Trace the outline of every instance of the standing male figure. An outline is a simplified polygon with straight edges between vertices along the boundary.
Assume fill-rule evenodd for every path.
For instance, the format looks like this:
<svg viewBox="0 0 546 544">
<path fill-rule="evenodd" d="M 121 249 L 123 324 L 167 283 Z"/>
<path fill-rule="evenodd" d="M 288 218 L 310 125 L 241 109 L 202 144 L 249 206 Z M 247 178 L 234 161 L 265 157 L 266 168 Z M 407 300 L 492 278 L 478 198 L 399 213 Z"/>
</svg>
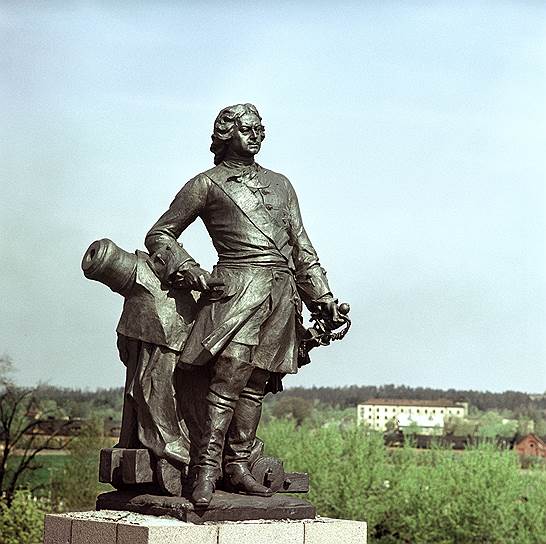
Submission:
<svg viewBox="0 0 546 544">
<path fill-rule="evenodd" d="M 312 310 L 318 309 L 335 324 L 340 324 L 337 305 L 328 285 L 325 273 L 303 226 L 296 195 L 288 179 L 255 163 L 254 156 L 259 152 L 265 133 L 258 110 L 252 104 L 239 104 L 222 110 L 215 120 L 211 148 L 216 166 L 198 175 L 186 183 L 167 210 L 146 236 L 146 247 L 162 265 L 163 281 L 171 286 L 201 291 L 200 309 L 180 357 L 181 365 L 209 365 L 210 380 L 206 402 L 207 416 L 200 445 L 196 480 L 192 497 L 196 505 L 208 505 L 223 467 L 224 480 L 231 490 L 268 497 L 273 492 L 253 479 L 249 469 L 249 458 L 261 413 L 261 407 L 266 387 L 271 390 L 283 375 L 297 372 L 299 343 L 303 329 L 301 322 L 301 300 Z M 218 254 L 218 262 L 211 274 L 199 266 L 176 240 L 198 216 L 203 220 Z"/>
</svg>

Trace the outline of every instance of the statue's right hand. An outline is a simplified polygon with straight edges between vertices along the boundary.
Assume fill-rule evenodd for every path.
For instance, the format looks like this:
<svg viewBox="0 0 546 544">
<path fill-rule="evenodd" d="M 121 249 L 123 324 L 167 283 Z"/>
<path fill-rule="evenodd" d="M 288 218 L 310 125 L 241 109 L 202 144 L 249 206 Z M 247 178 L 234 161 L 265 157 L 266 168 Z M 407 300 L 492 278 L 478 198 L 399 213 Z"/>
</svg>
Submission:
<svg viewBox="0 0 546 544">
<path fill-rule="evenodd" d="M 207 291 L 216 287 L 224 286 L 224 281 L 216 278 L 212 278 L 210 273 L 199 266 L 193 266 L 186 269 L 180 269 L 173 275 L 172 283 L 174 287 L 188 289 L 198 291 Z"/>
</svg>

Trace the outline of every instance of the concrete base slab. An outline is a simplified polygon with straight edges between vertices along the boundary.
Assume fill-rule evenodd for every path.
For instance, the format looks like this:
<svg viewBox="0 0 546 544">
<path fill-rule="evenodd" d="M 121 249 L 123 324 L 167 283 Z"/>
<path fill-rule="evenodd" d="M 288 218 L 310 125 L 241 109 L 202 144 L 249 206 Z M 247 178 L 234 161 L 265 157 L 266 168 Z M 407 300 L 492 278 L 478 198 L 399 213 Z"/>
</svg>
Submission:
<svg viewBox="0 0 546 544">
<path fill-rule="evenodd" d="M 319 518 L 304 520 L 262 520 L 227 522 L 212 522 L 201 524 L 193 524 L 169 517 L 159 517 L 128 512 L 103 510 L 97 511 L 46 515 L 45 521 L 44 544 L 216 544 L 366 544 L 367 540 L 365 522 Z"/>
</svg>

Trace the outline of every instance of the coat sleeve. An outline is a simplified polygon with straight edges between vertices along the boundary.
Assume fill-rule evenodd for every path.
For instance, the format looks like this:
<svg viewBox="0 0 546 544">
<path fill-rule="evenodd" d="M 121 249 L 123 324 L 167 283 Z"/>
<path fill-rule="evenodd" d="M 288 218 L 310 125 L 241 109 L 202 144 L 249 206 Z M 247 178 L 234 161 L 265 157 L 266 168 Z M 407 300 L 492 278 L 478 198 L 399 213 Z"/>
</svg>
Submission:
<svg viewBox="0 0 546 544">
<path fill-rule="evenodd" d="M 293 247 L 292 255 L 295 267 L 296 283 L 301 298 L 308 307 L 312 306 L 320 299 L 324 299 L 325 295 L 331 297 L 331 293 L 326 276 L 326 272 L 321 266 L 316 252 L 309 238 L 303 225 L 301 214 L 296 194 L 290 182 L 286 179 L 288 195 L 288 211 L 291 243 Z"/>
<path fill-rule="evenodd" d="M 163 282 L 169 284 L 172 276 L 178 269 L 199 265 L 177 240 L 182 233 L 199 215 L 206 205 L 209 187 L 209 183 L 206 177 L 200 174 L 186 183 L 175 197 L 169 208 L 150 229 L 145 238 L 145 246 L 152 255 L 152 262 L 156 271 Z"/>
</svg>

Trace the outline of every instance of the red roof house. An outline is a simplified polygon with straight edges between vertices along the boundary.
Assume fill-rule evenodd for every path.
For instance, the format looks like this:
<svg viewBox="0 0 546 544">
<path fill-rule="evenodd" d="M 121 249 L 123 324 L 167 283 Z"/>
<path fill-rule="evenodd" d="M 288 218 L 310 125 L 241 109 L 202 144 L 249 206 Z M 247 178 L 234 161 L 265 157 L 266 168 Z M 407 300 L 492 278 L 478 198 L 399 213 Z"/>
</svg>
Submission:
<svg viewBox="0 0 546 544">
<path fill-rule="evenodd" d="M 541 438 L 534 434 L 532 433 L 526 435 L 516 442 L 515 449 L 520 455 L 531 456 L 537 456 L 546 457 L 546 444 Z"/>
</svg>

